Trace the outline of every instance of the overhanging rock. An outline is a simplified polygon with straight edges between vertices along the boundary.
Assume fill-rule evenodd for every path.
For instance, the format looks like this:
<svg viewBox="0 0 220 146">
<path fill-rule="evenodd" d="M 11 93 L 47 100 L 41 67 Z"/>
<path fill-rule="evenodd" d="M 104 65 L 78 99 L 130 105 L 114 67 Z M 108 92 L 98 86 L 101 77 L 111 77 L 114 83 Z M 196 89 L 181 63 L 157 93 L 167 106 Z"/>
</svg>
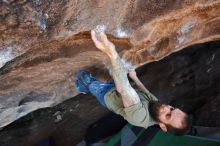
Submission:
<svg viewBox="0 0 220 146">
<path fill-rule="evenodd" d="M 108 61 L 105 55 L 97 50 L 91 40 L 89 30 L 96 28 L 105 30 L 109 37 L 116 45 L 121 56 L 138 67 L 144 64 L 162 59 L 172 53 L 191 45 L 220 39 L 220 1 L 198 0 L 160 1 L 144 0 L 81 0 L 47 1 L 43 0 L 33 1 L 28 1 L 6 0 L 0 2 L 0 8 L 1 12 L 0 17 L 0 89 L 0 127 L 3 127 L 32 111 L 41 108 L 53 106 L 77 95 L 73 84 L 76 71 L 81 68 L 85 68 L 89 66 L 97 66 L 103 70 Z"/>
</svg>

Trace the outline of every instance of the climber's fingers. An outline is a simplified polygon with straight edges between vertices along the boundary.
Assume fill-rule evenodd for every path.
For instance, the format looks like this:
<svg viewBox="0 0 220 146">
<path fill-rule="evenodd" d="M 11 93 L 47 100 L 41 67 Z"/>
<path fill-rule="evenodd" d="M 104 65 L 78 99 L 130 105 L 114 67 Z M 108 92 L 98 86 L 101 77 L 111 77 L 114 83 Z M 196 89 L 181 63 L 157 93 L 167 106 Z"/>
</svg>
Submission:
<svg viewBox="0 0 220 146">
<path fill-rule="evenodd" d="M 102 49 L 99 47 L 103 47 L 102 43 L 97 39 L 96 34 L 94 30 L 91 31 L 91 36 L 93 41 L 95 44 L 97 48 Z"/>
<path fill-rule="evenodd" d="M 101 41 L 105 43 L 105 45 L 108 45 L 110 43 L 105 33 L 101 32 L 100 35 L 100 37 Z"/>
</svg>

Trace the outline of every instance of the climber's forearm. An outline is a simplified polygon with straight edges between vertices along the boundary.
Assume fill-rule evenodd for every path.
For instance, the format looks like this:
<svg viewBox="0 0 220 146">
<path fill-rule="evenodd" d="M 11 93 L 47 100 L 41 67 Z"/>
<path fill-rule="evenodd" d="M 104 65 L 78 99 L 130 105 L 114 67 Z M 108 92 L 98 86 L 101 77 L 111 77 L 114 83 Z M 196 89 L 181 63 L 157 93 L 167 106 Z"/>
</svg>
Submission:
<svg viewBox="0 0 220 146">
<path fill-rule="evenodd" d="M 149 93 L 149 91 L 139 79 L 137 76 L 135 77 L 131 77 L 131 78 L 135 83 L 140 90 L 146 93 Z"/>
<path fill-rule="evenodd" d="M 132 105 L 137 104 L 140 100 L 138 95 L 136 91 L 133 89 L 128 80 L 127 73 L 121 60 L 117 52 L 116 52 L 112 54 L 114 55 L 110 55 L 111 64 L 112 74 L 116 87 L 117 91 L 121 94 L 123 103 L 125 107 L 128 107 Z"/>
<path fill-rule="evenodd" d="M 112 75 L 115 82 L 116 87 L 117 91 L 121 94 L 124 107 L 128 107 L 132 105 L 137 104 L 139 101 L 140 100 L 138 95 L 134 89 L 131 86 L 128 80 L 127 73 L 127 72 L 124 68 L 124 66 L 115 48 L 115 45 L 111 42 L 108 39 L 105 33 L 101 32 L 96 34 L 94 30 L 91 31 L 91 35 L 93 42 L 94 42 L 96 47 L 107 55 L 108 55 L 111 61 Z"/>
</svg>

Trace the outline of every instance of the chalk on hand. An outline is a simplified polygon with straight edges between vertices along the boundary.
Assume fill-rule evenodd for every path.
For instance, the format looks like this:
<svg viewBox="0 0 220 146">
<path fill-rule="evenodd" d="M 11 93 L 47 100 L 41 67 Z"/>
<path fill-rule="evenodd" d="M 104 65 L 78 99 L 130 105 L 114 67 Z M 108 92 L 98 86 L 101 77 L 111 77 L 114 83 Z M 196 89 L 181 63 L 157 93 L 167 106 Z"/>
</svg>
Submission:
<svg viewBox="0 0 220 146">
<path fill-rule="evenodd" d="M 95 29 L 94 29 L 96 33 L 99 33 L 104 32 L 104 34 L 106 30 L 106 26 L 104 25 L 97 25 Z"/>
</svg>

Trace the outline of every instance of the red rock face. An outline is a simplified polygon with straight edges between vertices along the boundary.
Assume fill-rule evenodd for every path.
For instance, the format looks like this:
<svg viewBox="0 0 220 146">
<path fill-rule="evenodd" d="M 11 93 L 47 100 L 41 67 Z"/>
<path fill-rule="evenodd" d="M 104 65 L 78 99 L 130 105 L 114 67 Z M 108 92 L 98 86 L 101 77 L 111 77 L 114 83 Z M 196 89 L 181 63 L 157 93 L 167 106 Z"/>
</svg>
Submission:
<svg viewBox="0 0 220 146">
<path fill-rule="evenodd" d="M 48 1 L 44 0 L 32 1 L 27 1 L 5 0 L 0 3 L 0 74 L 0 128 L 4 126 L 34 110 L 45 107 L 53 106 L 78 94 L 75 90 L 73 83 L 75 78 L 76 71 L 81 68 L 93 67 L 100 68 L 95 72 L 98 76 L 99 70 L 103 70 L 108 61 L 105 55 L 101 52 L 97 50 L 91 40 L 89 31 L 95 28 L 104 29 L 110 38 L 116 45 L 118 50 L 123 58 L 139 67 L 144 64 L 162 59 L 172 53 L 194 44 L 216 40 L 220 40 L 220 1 L 198 0 L 181 0 L 175 1 L 169 0 L 165 1 L 141 0 L 80 0 Z"/>
</svg>

